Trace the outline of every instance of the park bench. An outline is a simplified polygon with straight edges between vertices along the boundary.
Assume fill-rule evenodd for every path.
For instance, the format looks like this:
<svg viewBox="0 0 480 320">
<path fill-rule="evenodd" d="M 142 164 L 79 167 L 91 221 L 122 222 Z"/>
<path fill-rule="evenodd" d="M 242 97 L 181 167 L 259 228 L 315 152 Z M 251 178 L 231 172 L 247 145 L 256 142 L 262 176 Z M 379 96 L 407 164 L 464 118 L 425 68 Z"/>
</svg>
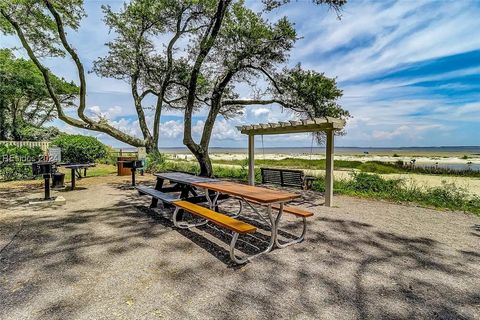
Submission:
<svg viewBox="0 0 480 320">
<path fill-rule="evenodd" d="M 285 169 L 275 168 L 261 168 L 262 184 L 274 184 L 282 186 L 296 187 L 300 188 L 304 190 L 311 189 L 313 182 L 315 179 L 314 177 L 306 176 L 302 170 Z"/>
<path fill-rule="evenodd" d="M 256 227 L 244 222 L 204 207 L 187 201 L 174 201 L 173 204 L 176 208 L 172 219 L 176 227 L 185 229 L 202 225 L 209 221 L 232 232 L 233 236 L 230 245 L 230 256 L 233 261 L 238 264 L 243 264 L 254 256 L 247 257 L 243 259 L 239 258 L 235 255 L 235 245 L 240 234 L 250 234 L 256 232 Z M 180 210 L 183 210 L 199 217 L 205 220 L 204 222 L 193 224 L 188 224 L 183 222 L 177 221 L 176 216 Z"/>
</svg>

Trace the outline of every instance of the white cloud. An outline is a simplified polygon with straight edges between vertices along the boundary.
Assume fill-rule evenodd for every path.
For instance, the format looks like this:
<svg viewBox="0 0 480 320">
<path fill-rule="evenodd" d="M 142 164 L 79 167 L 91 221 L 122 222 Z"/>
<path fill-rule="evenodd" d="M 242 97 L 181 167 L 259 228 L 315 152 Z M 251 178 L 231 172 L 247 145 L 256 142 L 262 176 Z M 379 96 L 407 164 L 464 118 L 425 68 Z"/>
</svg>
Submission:
<svg viewBox="0 0 480 320">
<path fill-rule="evenodd" d="M 373 131 L 372 136 L 374 139 L 381 140 L 391 140 L 398 137 L 403 137 L 410 138 L 418 140 L 423 139 L 422 133 L 426 131 L 434 129 L 439 130 L 445 129 L 445 126 L 440 125 L 431 124 L 433 125 L 402 125 L 391 131 L 381 131 L 377 130 Z"/>
<path fill-rule="evenodd" d="M 270 110 L 271 109 L 263 108 L 256 108 L 252 110 L 252 114 L 256 117 L 257 117 L 269 114 Z"/>
<path fill-rule="evenodd" d="M 161 123 L 160 130 L 160 137 L 163 138 L 176 138 L 183 137 L 183 133 L 184 127 L 183 123 L 180 121 L 178 121 L 177 121 L 172 120 Z"/>
</svg>

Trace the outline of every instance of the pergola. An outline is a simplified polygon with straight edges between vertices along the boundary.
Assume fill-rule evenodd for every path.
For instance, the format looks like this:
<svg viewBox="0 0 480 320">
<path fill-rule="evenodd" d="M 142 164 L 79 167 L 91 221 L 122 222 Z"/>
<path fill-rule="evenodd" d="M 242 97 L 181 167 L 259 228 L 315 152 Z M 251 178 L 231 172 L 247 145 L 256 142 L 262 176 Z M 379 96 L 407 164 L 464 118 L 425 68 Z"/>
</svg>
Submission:
<svg viewBox="0 0 480 320">
<path fill-rule="evenodd" d="M 333 200 L 333 180 L 334 158 L 334 131 L 343 129 L 345 125 L 345 120 L 329 117 L 323 118 L 316 118 L 312 120 L 303 120 L 283 122 L 273 123 L 247 125 L 235 127 L 243 134 L 248 134 L 248 148 L 249 168 L 248 181 L 250 185 L 254 185 L 255 181 L 254 166 L 254 139 L 255 135 L 262 135 L 285 134 L 295 133 L 318 132 L 325 132 L 327 137 L 326 142 L 326 170 L 325 177 L 326 181 L 325 202 L 325 206 L 332 206 Z"/>
</svg>

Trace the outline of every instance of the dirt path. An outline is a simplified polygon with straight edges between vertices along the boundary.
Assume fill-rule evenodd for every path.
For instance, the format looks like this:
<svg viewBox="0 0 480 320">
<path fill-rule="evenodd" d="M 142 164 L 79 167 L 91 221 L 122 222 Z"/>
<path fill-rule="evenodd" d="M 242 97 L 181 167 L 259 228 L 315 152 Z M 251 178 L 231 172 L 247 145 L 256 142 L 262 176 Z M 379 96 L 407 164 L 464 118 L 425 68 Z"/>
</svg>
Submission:
<svg viewBox="0 0 480 320">
<path fill-rule="evenodd" d="M 441 212 L 427 209 L 348 197 L 336 197 L 334 208 L 323 208 L 321 194 L 307 191 L 296 205 L 316 212 L 310 222 L 306 241 L 295 246 L 273 251 L 242 267 L 234 267 L 227 256 L 228 238 L 209 226 L 189 231 L 177 231 L 165 217 L 172 213 L 164 208 L 155 213 L 147 209 L 149 201 L 129 188 L 122 177 L 84 179 L 80 184 L 85 189 L 62 193 L 68 203 L 61 208 L 34 210 L 24 204 L 41 194 L 31 194 L 32 188 L 0 189 L 0 319 L 293 319 L 480 319 L 480 217 L 454 212 Z M 224 211 L 235 210 L 238 202 L 230 201 L 221 206 Z M 284 228 L 290 232 L 298 231 L 289 220 Z M 144 177 L 143 181 L 153 183 L 152 177 Z"/>
</svg>

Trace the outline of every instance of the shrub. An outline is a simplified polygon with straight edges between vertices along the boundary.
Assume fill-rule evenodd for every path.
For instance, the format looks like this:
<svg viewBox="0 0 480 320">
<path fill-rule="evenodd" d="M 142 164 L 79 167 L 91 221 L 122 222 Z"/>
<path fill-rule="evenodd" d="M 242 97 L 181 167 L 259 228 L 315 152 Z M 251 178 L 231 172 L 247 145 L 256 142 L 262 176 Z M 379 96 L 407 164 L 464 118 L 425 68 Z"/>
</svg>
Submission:
<svg viewBox="0 0 480 320">
<path fill-rule="evenodd" d="M 385 174 L 398 173 L 402 172 L 400 169 L 391 164 L 383 162 L 371 161 L 363 163 L 357 168 L 360 170 L 364 172 L 368 172 L 381 174 Z"/>
<path fill-rule="evenodd" d="M 94 137 L 79 135 L 61 135 L 52 141 L 52 145 L 59 146 L 62 150 L 62 161 L 72 163 L 91 163 L 106 156 L 107 152 L 106 146 L 95 138 Z"/>
<path fill-rule="evenodd" d="M 40 160 L 43 156 L 43 151 L 38 147 L 19 147 L 11 145 L 0 145 L 0 180 L 4 181 L 17 180 L 32 178 L 33 177 L 31 163 Z"/>
<path fill-rule="evenodd" d="M 115 151 L 113 147 L 109 146 L 106 146 L 106 152 L 105 156 L 97 160 L 97 163 L 111 165 L 117 165 L 117 160 L 118 152 Z"/>
<path fill-rule="evenodd" d="M 398 179 L 385 179 L 377 174 L 369 174 L 361 172 L 361 173 L 352 172 L 352 178 L 348 184 L 349 189 L 352 190 L 362 192 L 387 193 L 389 193 L 400 186 L 402 180 Z"/>
<path fill-rule="evenodd" d="M 146 164 L 146 172 L 153 173 L 158 172 L 165 171 L 165 166 L 166 160 L 164 155 L 159 152 L 154 152 L 147 155 Z"/>
</svg>

